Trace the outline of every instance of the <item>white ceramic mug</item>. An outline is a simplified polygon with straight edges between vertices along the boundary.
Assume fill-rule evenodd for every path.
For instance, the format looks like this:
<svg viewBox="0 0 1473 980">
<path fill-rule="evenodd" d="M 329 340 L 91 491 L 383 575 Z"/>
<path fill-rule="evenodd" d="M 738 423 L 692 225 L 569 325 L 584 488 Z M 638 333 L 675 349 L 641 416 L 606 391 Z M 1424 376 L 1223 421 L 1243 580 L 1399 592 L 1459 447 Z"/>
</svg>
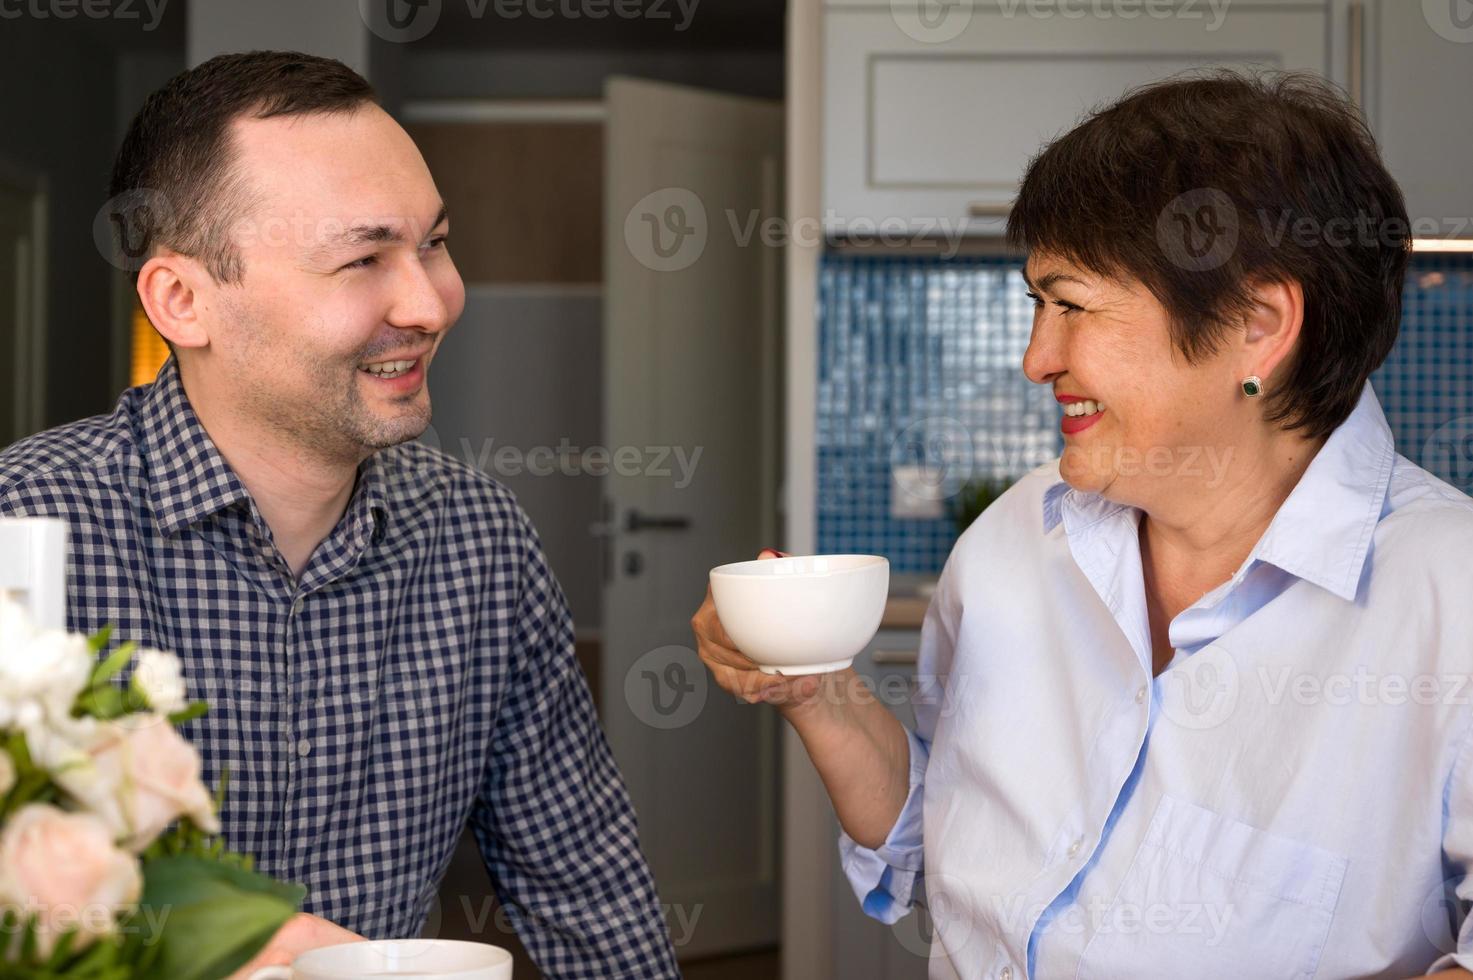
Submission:
<svg viewBox="0 0 1473 980">
<path fill-rule="evenodd" d="M 251 974 L 250 980 L 363 980 L 375 977 L 421 977 L 436 980 L 511 980 L 513 959 L 510 953 L 498 947 L 476 943 L 433 939 L 414 939 L 349 943 L 310 950 L 296 957 L 290 966 L 265 967 Z"/>
</svg>

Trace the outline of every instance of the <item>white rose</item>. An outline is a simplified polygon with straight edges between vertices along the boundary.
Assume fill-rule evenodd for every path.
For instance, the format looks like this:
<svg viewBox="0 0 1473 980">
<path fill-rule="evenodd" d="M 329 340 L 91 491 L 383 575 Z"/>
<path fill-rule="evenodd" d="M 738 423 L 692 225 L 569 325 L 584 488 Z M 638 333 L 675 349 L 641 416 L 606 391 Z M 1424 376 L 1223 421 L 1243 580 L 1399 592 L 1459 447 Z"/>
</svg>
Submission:
<svg viewBox="0 0 1473 980">
<path fill-rule="evenodd" d="M 118 917 L 131 909 L 141 895 L 142 877 L 137 859 L 115 847 L 107 826 L 90 813 L 68 813 L 47 804 L 27 804 L 12 816 L 0 834 L 0 905 L 18 910 L 22 916 L 35 915 L 40 954 L 48 955 L 60 934 L 75 928 L 78 932 L 75 948 L 82 948 L 96 937 L 113 932 Z"/>
<path fill-rule="evenodd" d="M 186 705 L 186 688 L 179 659 L 174 654 L 147 648 L 139 651 L 133 675 L 137 680 L 154 711 L 166 715 L 181 711 Z"/>
<path fill-rule="evenodd" d="M 140 714 L 100 726 L 91 744 L 59 768 L 51 770 L 56 783 L 73 798 L 104 820 L 128 849 L 138 852 L 147 847 L 174 820 L 184 815 L 209 834 L 220 830 L 211 795 L 202 782 L 200 754 L 162 716 Z"/>
<path fill-rule="evenodd" d="M 85 637 L 58 630 L 31 631 L 28 635 L 23 625 L 17 625 L 15 612 L 13 608 L 2 615 L 11 622 L 5 629 L 4 646 L 0 646 L 0 700 L 8 709 L 0 723 L 30 725 L 44 718 L 66 719 L 77 697 L 86 686 L 94 666 L 94 657 Z"/>
</svg>

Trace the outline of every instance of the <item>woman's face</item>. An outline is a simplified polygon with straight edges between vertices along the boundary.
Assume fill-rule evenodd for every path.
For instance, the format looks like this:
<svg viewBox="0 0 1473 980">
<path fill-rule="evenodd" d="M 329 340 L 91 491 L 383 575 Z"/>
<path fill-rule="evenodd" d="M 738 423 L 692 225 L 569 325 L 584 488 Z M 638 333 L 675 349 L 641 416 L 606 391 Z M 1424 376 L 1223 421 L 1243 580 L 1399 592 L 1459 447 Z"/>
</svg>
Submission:
<svg viewBox="0 0 1473 980">
<path fill-rule="evenodd" d="M 1117 502 L 1148 509 L 1166 493 L 1193 492 L 1223 481 L 1236 445 L 1241 445 L 1254 416 L 1240 390 L 1236 367 L 1233 344 L 1192 366 L 1172 343 L 1166 310 L 1140 282 L 1114 282 L 1048 254 L 1034 252 L 1023 271 L 1036 306 L 1031 337 L 1023 367 L 1030 381 L 1051 386 L 1057 399 L 1088 398 L 1102 407 L 1093 415 L 1070 420 L 1060 404 L 1065 447 L 1061 459 L 1062 476 L 1071 486 L 1103 495 Z"/>
</svg>

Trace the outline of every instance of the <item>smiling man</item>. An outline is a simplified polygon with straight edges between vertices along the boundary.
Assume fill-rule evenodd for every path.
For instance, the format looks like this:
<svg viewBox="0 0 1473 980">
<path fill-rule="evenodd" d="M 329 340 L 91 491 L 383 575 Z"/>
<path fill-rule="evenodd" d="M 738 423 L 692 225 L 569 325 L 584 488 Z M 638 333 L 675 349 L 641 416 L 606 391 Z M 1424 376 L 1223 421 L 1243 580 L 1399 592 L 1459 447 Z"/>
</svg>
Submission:
<svg viewBox="0 0 1473 980">
<path fill-rule="evenodd" d="M 574 657 L 570 615 L 532 527 L 510 493 L 482 473 L 413 441 L 430 423 L 429 365 L 464 304 L 464 287 L 447 251 L 448 214 L 421 156 L 363 79 L 339 63 L 289 52 L 223 55 L 177 77 L 147 100 L 120 147 L 111 188 L 136 271 L 141 306 L 174 351 L 153 384 L 125 391 L 114 412 L 26 438 L 0 455 L 0 515 L 60 515 L 70 523 L 69 628 L 91 632 L 111 622 L 118 636 L 179 653 L 194 696 L 213 708 L 185 730 L 201 750 L 210 782 L 229 769 L 225 835 L 269 874 L 309 885 L 308 911 L 369 938 L 415 936 L 422 928 L 463 828 L 470 823 L 507 914 L 545 974 L 558 977 L 679 976 L 629 803 Z M 344 938 L 318 921 L 304 928 L 303 944 Z"/>
</svg>

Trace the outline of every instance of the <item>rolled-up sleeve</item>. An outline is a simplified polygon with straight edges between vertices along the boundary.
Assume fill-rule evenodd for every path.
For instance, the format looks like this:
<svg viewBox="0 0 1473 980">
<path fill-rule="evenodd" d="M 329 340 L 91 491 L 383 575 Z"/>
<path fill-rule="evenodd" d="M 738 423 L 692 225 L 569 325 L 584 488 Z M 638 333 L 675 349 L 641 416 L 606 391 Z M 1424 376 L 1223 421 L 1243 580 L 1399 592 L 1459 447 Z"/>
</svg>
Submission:
<svg viewBox="0 0 1473 980">
<path fill-rule="evenodd" d="M 841 830 L 840 847 L 842 866 L 866 914 L 887 924 L 893 924 L 910 911 L 914 886 L 923 864 L 922 830 L 923 820 L 924 777 L 929 754 L 929 745 L 913 732 L 907 729 L 910 756 L 908 796 L 899 818 L 884 843 L 877 849 L 865 848 Z"/>
<path fill-rule="evenodd" d="M 923 839 L 925 780 L 937 721 L 945 700 L 961 610 L 956 598 L 954 566 L 950 560 L 942 573 L 923 623 L 911 704 L 917 721 L 914 730 L 906 729 L 909 751 L 909 791 L 901 813 L 884 842 L 876 850 L 863 847 L 841 830 L 839 844 L 842 866 L 866 915 L 891 925 L 911 911 L 915 886 L 923 871 Z"/>
</svg>

